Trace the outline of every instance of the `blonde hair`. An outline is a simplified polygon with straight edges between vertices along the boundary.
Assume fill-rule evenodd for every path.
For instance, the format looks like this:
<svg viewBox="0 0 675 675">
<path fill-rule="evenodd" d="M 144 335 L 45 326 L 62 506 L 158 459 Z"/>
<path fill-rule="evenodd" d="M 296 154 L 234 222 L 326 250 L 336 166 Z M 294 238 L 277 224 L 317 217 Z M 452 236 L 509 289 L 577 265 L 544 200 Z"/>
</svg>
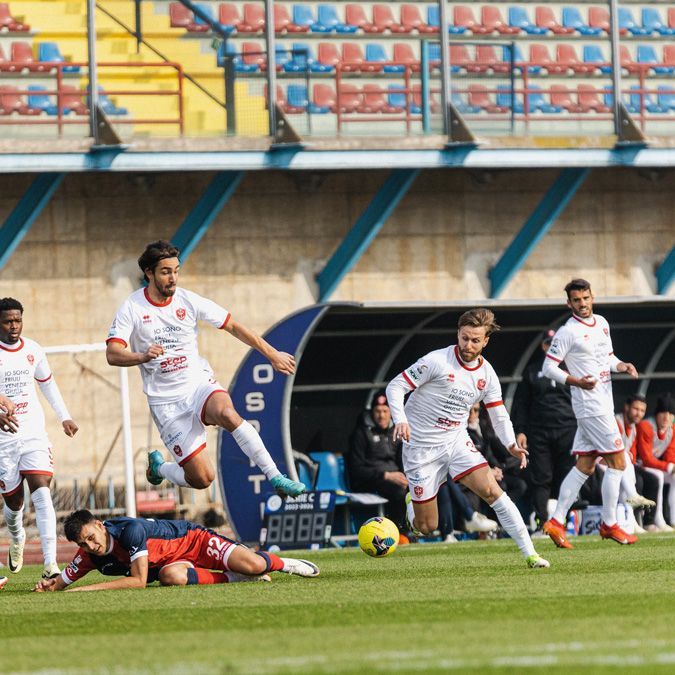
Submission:
<svg viewBox="0 0 675 675">
<path fill-rule="evenodd" d="M 481 327 L 485 328 L 485 332 L 486 336 L 490 336 L 491 334 L 500 330 L 500 326 L 496 322 L 493 312 L 486 308 L 475 308 L 465 312 L 459 317 L 458 324 L 458 328 L 465 326 L 473 327 L 477 328 Z"/>
</svg>

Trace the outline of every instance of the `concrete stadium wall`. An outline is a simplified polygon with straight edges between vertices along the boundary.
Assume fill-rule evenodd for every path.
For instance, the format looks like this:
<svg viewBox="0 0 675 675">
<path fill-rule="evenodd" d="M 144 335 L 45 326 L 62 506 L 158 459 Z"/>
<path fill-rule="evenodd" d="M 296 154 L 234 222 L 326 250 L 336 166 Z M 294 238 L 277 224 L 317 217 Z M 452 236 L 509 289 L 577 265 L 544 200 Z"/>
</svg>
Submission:
<svg viewBox="0 0 675 675">
<path fill-rule="evenodd" d="M 25 334 L 46 345 L 103 341 L 118 304 L 135 288 L 140 274 L 135 262 L 147 241 L 171 237 L 209 182 L 210 174 L 69 175 L 0 275 L 0 296 L 13 295 L 25 303 Z M 387 173 L 354 171 L 317 174 L 260 173 L 248 175 L 184 267 L 181 284 L 230 308 L 235 318 L 261 332 L 293 310 L 313 302 L 311 279 L 327 260 L 385 178 Z M 337 290 L 333 300 L 426 302 L 484 298 L 489 291 L 487 273 L 556 177 L 556 171 L 430 171 L 422 173 L 365 255 Z M 574 275 L 590 278 L 597 296 L 638 295 L 655 293 L 654 271 L 675 240 L 675 173 L 639 173 L 633 170 L 595 170 L 505 292 L 503 298 L 561 298 L 563 285 Z M 119 423 L 119 403 L 114 389 L 118 376 L 101 355 L 84 355 L 77 360 L 62 356 L 52 358 L 53 368 L 81 432 L 74 441 L 64 438 L 56 424 L 50 423 L 50 435 L 56 449 L 57 475 L 94 475 L 111 445 Z M 200 334 L 201 348 L 226 386 L 244 354 L 244 347 L 223 333 L 206 327 Z M 135 447 L 162 446 L 149 418 L 136 368 L 131 371 Z M 0 219 L 4 220 L 33 178 L 26 175 L 0 176 Z M 121 440 L 115 443 L 108 468 L 122 474 Z M 140 485 L 144 458 L 142 451 L 136 459 Z M 215 452 L 215 435 L 212 431 L 208 451 Z"/>
</svg>

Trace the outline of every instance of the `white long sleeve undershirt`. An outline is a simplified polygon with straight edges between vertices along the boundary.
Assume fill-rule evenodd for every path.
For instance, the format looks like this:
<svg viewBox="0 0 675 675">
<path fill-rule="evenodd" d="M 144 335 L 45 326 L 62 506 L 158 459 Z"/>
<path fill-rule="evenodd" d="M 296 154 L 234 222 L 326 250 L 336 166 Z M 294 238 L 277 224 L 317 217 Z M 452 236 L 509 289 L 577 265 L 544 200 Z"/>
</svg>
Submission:
<svg viewBox="0 0 675 675">
<path fill-rule="evenodd" d="M 60 422 L 72 419 L 53 376 L 51 376 L 47 381 L 38 381 L 42 393 L 56 414 Z"/>
</svg>

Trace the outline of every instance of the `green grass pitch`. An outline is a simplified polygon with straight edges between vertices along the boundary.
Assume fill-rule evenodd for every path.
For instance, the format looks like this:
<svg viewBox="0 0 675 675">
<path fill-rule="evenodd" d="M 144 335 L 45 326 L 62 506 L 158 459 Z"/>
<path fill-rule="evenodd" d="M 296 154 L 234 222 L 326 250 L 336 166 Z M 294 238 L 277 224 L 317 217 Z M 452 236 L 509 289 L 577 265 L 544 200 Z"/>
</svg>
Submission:
<svg viewBox="0 0 675 675">
<path fill-rule="evenodd" d="M 23 569 L 0 594 L 0 668 L 1 672 L 90 673 L 233 673 L 462 672 L 551 672 L 670 671 L 675 668 L 675 535 L 646 535 L 634 546 L 624 547 L 592 537 L 579 538 L 573 551 L 558 550 L 547 540 L 537 540 L 538 550 L 553 563 L 551 570 L 528 570 L 512 541 L 498 541 L 406 546 L 384 559 L 371 559 L 355 549 L 301 553 L 317 562 L 323 572 L 318 579 L 309 579 L 273 574 L 273 583 L 163 588 L 152 586 L 142 591 L 36 594 L 27 592 L 41 570 L 35 567 Z M 88 582 L 101 580 L 97 574 L 89 574 Z"/>
</svg>

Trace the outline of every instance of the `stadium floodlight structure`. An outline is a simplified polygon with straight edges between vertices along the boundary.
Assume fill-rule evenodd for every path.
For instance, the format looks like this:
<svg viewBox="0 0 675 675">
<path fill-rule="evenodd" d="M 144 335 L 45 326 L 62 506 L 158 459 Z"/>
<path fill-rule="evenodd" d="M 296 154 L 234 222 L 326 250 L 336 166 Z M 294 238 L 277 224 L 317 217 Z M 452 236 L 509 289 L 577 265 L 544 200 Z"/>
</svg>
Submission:
<svg viewBox="0 0 675 675">
<path fill-rule="evenodd" d="M 128 368 L 118 368 L 119 374 L 119 388 L 121 408 L 125 472 L 125 511 L 127 516 L 136 518 L 136 502 L 134 468 L 133 445 L 132 439 L 130 405 L 128 379 Z M 45 354 L 77 354 L 89 352 L 106 352 L 106 343 L 96 343 L 92 344 L 74 344 L 44 347 Z"/>
</svg>

